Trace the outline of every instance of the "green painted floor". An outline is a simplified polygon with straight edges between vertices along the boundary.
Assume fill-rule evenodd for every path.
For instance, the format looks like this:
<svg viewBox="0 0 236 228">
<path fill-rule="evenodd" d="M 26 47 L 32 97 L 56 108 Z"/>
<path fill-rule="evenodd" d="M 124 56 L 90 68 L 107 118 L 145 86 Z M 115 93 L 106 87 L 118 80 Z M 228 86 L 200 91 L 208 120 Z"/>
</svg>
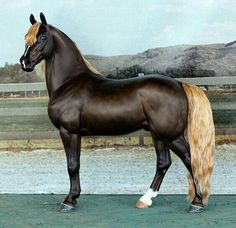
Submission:
<svg viewBox="0 0 236 228">
<path fill-rule="evenodd" d="M 72 213 L 68 214 L 64 214 L 57 212 L 57 208 L 64 195 L 24 195 L 2 194 L 0 197 L 0 227 L 25 227 L 59 227 L 120 227 L 158 227 L 162 228 L 166 227 L 170 228 L 175 227 L 202 227 L 206 228 L 213 227 L 236 227 L 236 195 L 214 195 L 210 197 L 209 205 L 206 207 L 204 212 L 199 214 L 189 214 L 184 211 L 188 206 L 188 202 L 185 195 L 159 195 L 154 201 L 152 208 L 148 209 L 135 209 L 135 203 L 139 196 L 137 195 L 81 195 L 76 210 Z"/>
</svg>

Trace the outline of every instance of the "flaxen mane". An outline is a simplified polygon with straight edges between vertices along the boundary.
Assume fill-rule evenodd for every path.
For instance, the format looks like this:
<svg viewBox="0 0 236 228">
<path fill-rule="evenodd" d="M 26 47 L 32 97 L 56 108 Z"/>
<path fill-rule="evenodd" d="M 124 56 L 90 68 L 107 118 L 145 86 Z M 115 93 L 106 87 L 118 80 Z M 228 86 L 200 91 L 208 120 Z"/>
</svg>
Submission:
<svg viewBox="0 0 236 228">
<path fill-rule="evenodd" d="M 84 56 L 81 52 L 77 46 L 75 42 L 74 43 L 76 47 L 83 59 L 85 63 L 85 64 L 90 71 L 96 74 L 100 75 L 100 74 L 92 65 Z"/>
</svg>

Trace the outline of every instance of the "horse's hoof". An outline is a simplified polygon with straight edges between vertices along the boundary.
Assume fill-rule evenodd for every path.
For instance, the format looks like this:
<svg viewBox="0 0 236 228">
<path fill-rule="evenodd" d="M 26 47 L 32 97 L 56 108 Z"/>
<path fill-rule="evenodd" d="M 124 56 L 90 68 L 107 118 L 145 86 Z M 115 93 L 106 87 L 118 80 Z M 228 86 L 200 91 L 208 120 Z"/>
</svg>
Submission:
<svg viewBox="0 0 236 228">
<path fill-rule="evenodd" d="M 136 208 L 142 209 L 143 208 L 149 208 L 149 205 L 146 203 L 140 200 L 138 200 L 136 204 Z"/>
<path fill-rule="evenodd" d="M 73 211 L 75 207 L 74 207 L 70 205 L 64 204 L 66 203 L 61 203 L 58 209 L 58 211 L 64 213 L 68 213 Z"/>
<path fill-rule="evenodd" d="M 190 204 L 189 208 L 187 210 L 188 213 L 200 213 L 204 210 L 204 206 L 198 205 Z"/>
</svg>

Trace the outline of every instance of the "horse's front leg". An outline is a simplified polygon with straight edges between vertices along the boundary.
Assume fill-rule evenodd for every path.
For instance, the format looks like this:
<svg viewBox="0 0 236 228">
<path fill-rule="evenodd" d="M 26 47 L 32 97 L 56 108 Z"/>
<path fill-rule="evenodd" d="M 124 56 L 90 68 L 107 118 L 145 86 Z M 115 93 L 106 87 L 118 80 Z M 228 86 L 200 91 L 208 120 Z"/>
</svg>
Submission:
<svg viewBox="0 0 236 228">
<path fill-rule="evenodd" d="M 152 198 L 157 196 L 159 190 L 164 177 L 167 171 L 171 164 L 171 160 L 170 151 L 166 144 L 161 141 L 156 139 L 153 135 L 153 139 L 155 147 L 157 158 L 156 168 L 156 172 L 152 183 L 150 187 L 144 195 L 137 201 L 136 206 L 138 208 L 148 208 L 151 206 L 152 202 Z"/>
<path fill-rule="evenodd" d="M 77 201 L 76 200 L 80 195 L 81 190 L 80 183 L 79 173 L 80 163 L 81 138 L 82 137 L 78 134 L 72 134 L 63 128 L 60 129 L 60 134 L 64 147 L 66 155 L 68 172 L 70 180 L 70 189 L 69 193 L 60 206 L 59 209 L 60 212 L 69 212 L 74 209 L 75 206 Z"/>
</svg>

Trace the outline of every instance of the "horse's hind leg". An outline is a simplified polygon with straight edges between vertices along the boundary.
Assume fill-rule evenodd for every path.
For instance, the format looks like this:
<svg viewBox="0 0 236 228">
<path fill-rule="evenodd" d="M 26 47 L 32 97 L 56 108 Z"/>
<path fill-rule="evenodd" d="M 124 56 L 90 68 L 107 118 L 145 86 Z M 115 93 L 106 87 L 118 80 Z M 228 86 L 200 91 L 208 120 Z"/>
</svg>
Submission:
<svg viewBox="0 0 236 228">
<path fill-rule="evenodd" d="M 153 137 L 157 158 L 156 168 L 156 172 L 154 178 L 150 187 L 144 195 L 137 201 L 136 206 L 138 208 L 147 208 L 151 206 L 152 202 L 151 198 L 156 197 L 161 185 L 163 179 L 166 172 L 170 166 L 171 164 L 171 158 L 169 148 L 161 141 L 156 139 L 156 137 Z"/>
<path fill-rule="evenodd" d="M 181 159 L 188 170 L 191 176 L 192 176 L 192 180 L 193 180 L 193 176 L 191 162 L 190 148 L 188 143 L 185 139 L 184 136 L 182 136 L 177 139 L 173 141 L 169 144 L 170 149 Z M 200 212 L 203 208 L 202 198 L 200 193 L 197 192 L 197 190 L 194 180 L 193 182 L 194 188 L 193 190 L 195 191 L 194 196 L 195 194 L 193 201 L 192 201 L 188 211 L 191 212 Z"/>
</svg>

